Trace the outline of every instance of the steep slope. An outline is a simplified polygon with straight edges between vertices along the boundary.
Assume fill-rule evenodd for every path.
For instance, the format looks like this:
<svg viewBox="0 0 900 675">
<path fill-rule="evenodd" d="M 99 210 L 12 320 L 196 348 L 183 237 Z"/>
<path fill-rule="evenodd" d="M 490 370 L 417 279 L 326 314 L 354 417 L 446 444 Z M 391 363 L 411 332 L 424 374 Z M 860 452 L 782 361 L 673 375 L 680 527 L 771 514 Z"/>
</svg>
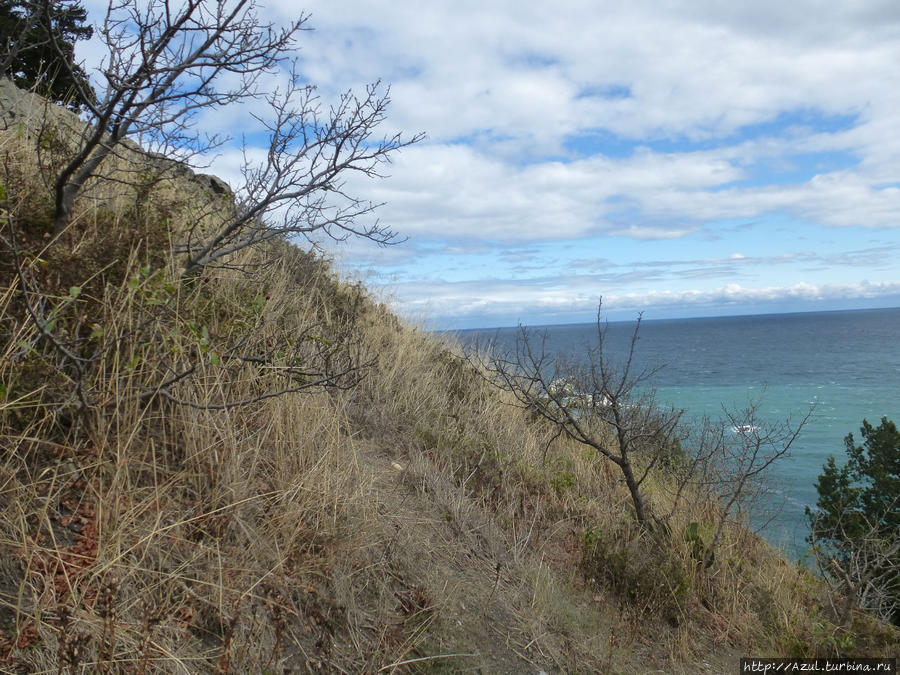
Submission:
<svg viewBox="0 0 900 675">
<path fill-rule="evenodd" d="M 241 251 L 221 266 L 184 277 L 172 244 L 196 227 L 215 227 L 217 210 L 233 208 L 233 199 L 213 181 L 129 148 L 105 168 L 107 178 L 86 189 L 70 228 L 54 240 L 49 187 L 71 120 L 31 99 L 2 100 L 2 256 L 0 260 L 0 409 L 0 668 L 82 672 L 727 672 L 741 654 L 889 654 L 898 635 L 860 614 L 852 627 L 832 626 L 820 585 L 737 524 L 729 529 L 713 567 L 698 566 L 682 533 L 687 523 L 711 520 L 710 504 L 688 504 L 672 518 L 671 535 L 652 535 L 635 524 L 625 486 L 600 458 L 554 433 L 489 382 L 456 346 L 401 321 L 361 287 L 338 279 L 325 259 L 281 240 Z M 651 499 L 664 503 L 667 477 L 660 473 Z"/>
</svg>

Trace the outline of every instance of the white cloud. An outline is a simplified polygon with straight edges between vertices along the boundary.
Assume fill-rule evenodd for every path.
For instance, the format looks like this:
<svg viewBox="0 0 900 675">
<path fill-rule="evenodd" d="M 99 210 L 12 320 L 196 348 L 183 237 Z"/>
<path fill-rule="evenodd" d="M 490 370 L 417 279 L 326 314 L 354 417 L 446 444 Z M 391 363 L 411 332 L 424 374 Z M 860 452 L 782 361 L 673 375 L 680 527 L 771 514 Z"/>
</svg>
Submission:
<svg viewBox="0 0 900 675">
<path fill-rule="evenodd" d="M 313 35 L 306 60 L 326 82 L 374 79 L 382 75 L 395 81 L 396 122 L 414 129 L 423 123 L 437 141 L 489 128 L 532 138 L 565 135 L 581 128 L 600 127 L 636 138 L 674 134 L 699 137 L 728 133 L 741 125 L 765 121 L 784 109 L 807 106 L 836 113 L 865 106 L 873 86 L 884 87 L 897 78 L 891 65 L 898 52 L 896 12 L 874 10 L 873 3 L 860 3 L 868 12 L 792 3 L 753 8 L 754 21 L 745 21 L 744 11 L 723 12 L 718 3 L 700 2 L 675 7 L 668 3 L 516 3 L 509 1 L 466 7 L 457 2 L 408 3 L 310 3 L 318 33 Z M 583 87 L 626 84 L 634 96 L 618 100 L 574 99 Z M 355 27 L 357 39 L 345 39 Z M 283 4 L 286 15 L 294 8 Z"/>
<path fill-rule="evenodd" d="M 387 203 L 381 215 L 403 232 L 448 237 L 475 237 L 506 240 L 532 239 L 555 240 L 572 238 L 600 231 L 639 239 L 679 237 L 697 230 L 698 226 L 624 225 L 613 220 L 625 200 L 639 205 L 666 190 L 689 197 L 693 190 L 721 185 L 744 177 L 744 171 L 707 153 L 663 154 L 641 151 L 626 159 L 614 160 L 597 156 L 569 162 L 551 161 L 517 167 L 465 145 L 428 145 L 407 149 L 390 168 L 391 178 L 380 182 L 362 181 L 357 189 L 373 201 Z"/>
<path fill-rule="evenodd" d="M 405 316 L 430 319 L 439 316 L 448 328 L 474 318 L 484 325 L 498 325 L 534 317 L 530 322 L 541 323 L 552 322 L 554 316 L 559 315 L 590 317 L 600 302 L 601 294 L 536 288 L 505 282 L 479 282 L 475 284 L 418 284 L 414 293 L 398 288 L 396 292 L 405 298 L 394 303 Z M 613 315 L 624 316 L 637 311 L 669 312 L 675 307 L 684 308 L 695 315 L 724 310 L 739 311 L 741 307 L 791 302 L 826 308 L 829 302 L 887 299 L 891 304 L 900 301 L 900 282 L 884 282 L 872 283 L 864 282 L 842 284 L 820 284 L 799 283 L 786 286 L 746 287 L 736 284 L 729 284 L 708 290 L 692 289 L 650 291 L 646 293 L 602 293 L 603 309 Z"/>
<path fill-rule="evenodd" d="M 676 264 L 668 270 L 671 289 L 614 287 L 619 295 L 604 293 L 605 303 L 679 303 L 690 310 L 705 304 L 842 298 L 841 293 L 889 293 L 891 257 L 877 251 L 900 244 L 900 7 L 895 0 L 823 3 L 818 0 L 675 3 L 665 0 L 632 3 L 561 0 L 555 3 L 460 0 L 434 0 L 428 3 L 309 0 L 311 31 L 299 36 L 301 72 L 318 86 L 324 106 L 345 90 L 382 78 L 391 84 L 392 103 L 383 133 L 427 131 L 429 139 L 397 156 L 384 181 L 350 180 L 352 193 L 387 205 L 378 213 L 383 223 L 411 238 L 405 249 L 378 249 L 355 243 L 345 251 L 347 268 L 360 263 L 418 283 L 396 286 L 397 303 L 406 311 L 426 307 L 455 316 L 501 312 L 525 306 L 590 309 L 599 291 L 563 268 L 573 257 L 555 255 L 564 241 L 611 261 L 667 245 Z M 465 268 L 476 251 L 493 250 L 498 245 L 535 247 L 527 265 L 546 268 L 542 281 L 482 281 L 474 270 L 456 285 L 439 281 L 446 267 Z M 200 128 L 212 131 L 253 131 L 249 113 L 266 114 L 266 104 L 258 102 L 243 109 L 205 115 Z M 868 266 L 885 271 L 876 283 L 833 282 L 832 271 Z M 794 225 L 778 235 L 774 227 L 759 227 L 765 242 L 733 229 L 736 220 L 764 223 L 775 216 Z M 227 148 L 212 167 L 230 181 L 238 180 L 239 156 Z M 295 2 L 271 0 L 263 10 L 278 21 L 297 17 Z M 801 263 L 809 266 L 805 287 L 793 275 L 760 282 L 761 271 L 796 269 Z M 850 235 L 881 237 L 869 255 Z M 754 276 L 753 285 L 727 286 L 737 272 Z M 796 266 L 772 262 L 779 256 L 795 256 Z M 798 240 L 799 223 L 812 244 Z M 270 77 L 267 87 L 283 81 L 283 74 Z M 818 252 L 810 257 L 800 252 L 811 245 Z M 700 278 L 718 286 L 692 286 Z M 437 267 L 426 270 L 423 255 Z"/>
</svg>

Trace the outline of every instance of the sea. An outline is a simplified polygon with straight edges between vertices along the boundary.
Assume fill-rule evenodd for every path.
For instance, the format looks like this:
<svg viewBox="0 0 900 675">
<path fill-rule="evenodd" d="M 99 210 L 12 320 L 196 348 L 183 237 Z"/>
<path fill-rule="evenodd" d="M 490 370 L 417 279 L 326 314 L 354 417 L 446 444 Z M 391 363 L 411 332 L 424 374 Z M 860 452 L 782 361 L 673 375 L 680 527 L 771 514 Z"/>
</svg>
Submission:
<svg viewBox="0 0 900 675">
<path fill-rule="evenodd" d="M 641 321 L 634 358 L 634 368 L 658 368 L 650 384 L 656 389 L 657 401 L 684 410 L 687 421 L 705 416 L 724 419 L 723 406 L 734 411 L 746 408 L 751 401 L 758 403 L 759 418 L 770 424 L 800 420 L 812 409 L 811 416 L 792 445 L 789 456 L 779 460 L 769 475 L 770 493 L 757 517 L 758 524 L 772 520 L 760 533 L 794 560 L 802 560 L 807 552 L 808 524 L 804 509 L 815 506 L 817 495 L 814 484 L 830 454 L 841 464 L 846 456 L 844 439 L 851 431 L 859 444 L 859 429 L 864 418 L 876 426 L 884 416 L 900 424 L 900 308 L 884 309 Z M 578 359 L 590 344 L 596 344 L 598 325 L 594 323 L 527 327 L 530 336 L 545 340 L 546 353 Z M 465 347 L 503 351 L 515 346 L 519 328 L 501 328 L 455 331 Z M 604 355 L 620 362 L 627 354 L 635 322 L 609 322 Z"/>
</svg>

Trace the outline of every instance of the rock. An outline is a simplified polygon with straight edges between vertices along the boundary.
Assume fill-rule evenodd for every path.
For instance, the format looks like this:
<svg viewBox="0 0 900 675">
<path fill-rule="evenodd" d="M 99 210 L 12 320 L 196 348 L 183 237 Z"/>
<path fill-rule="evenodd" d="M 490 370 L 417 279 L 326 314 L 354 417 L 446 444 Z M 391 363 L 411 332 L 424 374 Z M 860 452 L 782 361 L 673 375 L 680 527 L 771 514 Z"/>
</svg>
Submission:
<svg viewBox="0 0 900 675">
<path fill-rule="evenodd" d="M 69 129 L 74 137 L 84 131 L 85 123 L 77 115 L 63 106 L 49 101 L 31 92 L 19 88 L 6 77 L 0 77 L 0 129 L 8 129 L 12 126 L 22 124 L 28 131 L 37 132 L 49 122 L 56 126 Z M 210 174 L 196 173 L 185 163 L 158 153 L 147 151 L 132 139 L 125 137 L 118 146 L 126 151 L 125 155 L 130 152 L 143 157 L 150 165 L 172 175 L 187 178 L 211 196 L 230 198 L 234 196 L 231 188 L 223 179 Z"/>
</svg>

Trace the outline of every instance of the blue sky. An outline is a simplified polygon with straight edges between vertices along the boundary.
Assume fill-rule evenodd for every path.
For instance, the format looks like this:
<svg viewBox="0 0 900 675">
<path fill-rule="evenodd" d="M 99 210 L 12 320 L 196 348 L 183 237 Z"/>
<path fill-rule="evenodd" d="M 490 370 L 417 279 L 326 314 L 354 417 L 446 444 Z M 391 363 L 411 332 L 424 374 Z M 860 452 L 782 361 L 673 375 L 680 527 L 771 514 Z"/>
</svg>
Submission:
<svg viewBox="0 0 900 675">
<path fill-rule="evenodd" d="M 377 216 L 408 240 L 385 249 L 360 240 L 332 249 L 340 269 L 372 286 L 403 315 L 435 327 L 454 328 L 592 321 L 601 297 L 611 319 L 659 318 L 892 306 L 900 305 L 900 4 L 895 0 L 824 3 L 819 0 L 734 2 L 653 0 L 631 3 L 579 0 L 544 2 L 313 0 L 304 4 L 312 31 L 300 36 L 300 68 L 326 100 L 380 78 L 391 84 L 392 103 L 384 133 L 426 131 L 428 139 L 397 156 L 386 179 L 352 185 L 359 195 L 385 204 Z M 294 0 L 266 0 L 266 13 L 278 23 L 298 12 Z M 228 180 L 236 167 L 236 152 L 226 148 L 212 160 L 212 170 Z M 227 116 L 212 116 L 203 124 L 246 128 Z"/>
</svg>

